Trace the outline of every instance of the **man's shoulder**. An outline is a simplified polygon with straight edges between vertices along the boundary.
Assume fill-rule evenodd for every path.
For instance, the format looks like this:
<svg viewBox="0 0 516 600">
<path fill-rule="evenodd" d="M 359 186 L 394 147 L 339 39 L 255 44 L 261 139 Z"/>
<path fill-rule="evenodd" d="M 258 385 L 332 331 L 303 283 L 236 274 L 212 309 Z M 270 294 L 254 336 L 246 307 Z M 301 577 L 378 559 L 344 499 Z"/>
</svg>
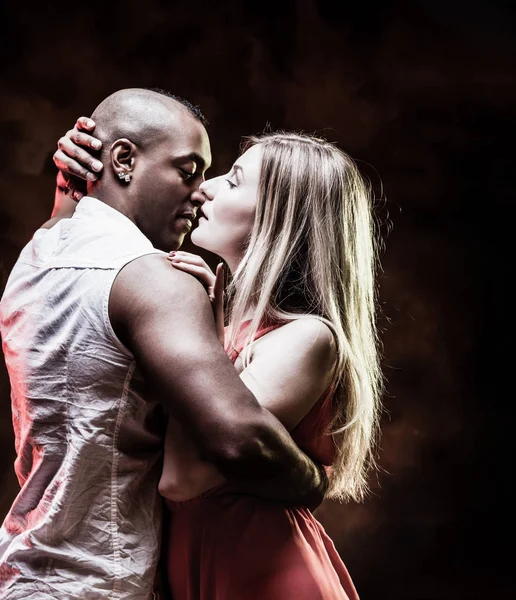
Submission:
<svg viewBox="0 0 516 600">
<path fill-rule="evenodd" d="M 112 286 L 109 298 L 109 316 L 114 330 L 129 348 L 134 348 L 134 343 L 139 343 L 149 335 L 166 336 L 168 332 L 182 330 L 182 344 L 189 333 L 189 328 L 195 320 L 196 324 L 213 322 L 211 305 L 207 294 L 201 283 L 192 276 L 174 268 L 164 255 L 149 254 L 137 258 L 126 265 L 118 274 Z"/>
<path fill-rule="evenodd" d="M 201 283 L 191 275 L 174 268 L 165 253 L 157 251 L 140 256 L 129 262 L 121 269 L 115 281 L 112 293 L 115 299 L 119 296 L 124 303 L 139 299 L 151 305 L 168 301 L 186 301 L 200 298 L 207 299 L 207 295 Z"/>
</svg>

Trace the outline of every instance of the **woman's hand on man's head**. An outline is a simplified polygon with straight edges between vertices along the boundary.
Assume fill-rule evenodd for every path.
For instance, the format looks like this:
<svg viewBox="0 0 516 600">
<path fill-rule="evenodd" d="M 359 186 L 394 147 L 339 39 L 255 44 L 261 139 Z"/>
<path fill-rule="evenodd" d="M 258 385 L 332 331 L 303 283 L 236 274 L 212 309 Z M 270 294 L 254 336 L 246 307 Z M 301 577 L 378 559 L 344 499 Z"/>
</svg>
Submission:
<svg viewBox="0 0 516 600">
<path fill-rule="evenodd" d="M 54 153 L 53 160 L 59 171 L 57 185 L 65 194 L 69 195 L 76 201 L 86 194 L 86 181 L 96 181 L 103 168 L 102 162 L 93 155 L 102 149 L 102 142 L 91 134 L 96 126 L 95 122 L 87 117 L 80 117 L 73 128 L 58 140 L 58 150 Z"/>
</svg>

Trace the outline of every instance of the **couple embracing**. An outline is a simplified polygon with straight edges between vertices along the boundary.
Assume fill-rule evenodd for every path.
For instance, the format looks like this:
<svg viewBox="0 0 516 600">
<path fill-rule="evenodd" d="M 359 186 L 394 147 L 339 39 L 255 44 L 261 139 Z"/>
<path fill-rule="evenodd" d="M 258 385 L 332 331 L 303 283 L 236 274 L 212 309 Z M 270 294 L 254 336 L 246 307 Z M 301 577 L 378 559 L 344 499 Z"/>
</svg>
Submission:
<svg viewBox="0 0 516 600">
<path fill-rule="evenodd" d="M 367 489 L 367 470 L 374 464 L 381 386 L 375 316 L 376 243 L 369 192 L 353 161 L 332 143 L 302 134 L 279 132 L 251 138 L 227 174 L 204 180 L 212 158 L 203 114 L 186 100 L 160 91 L 127 88 L 108 97 L 61 140 L 54 158 L 59 170 L 54 209 L 50 220 L 38 229 L 13 268 L 0 303 L 0 331 L 10 380 L 17 455 L 15 467 L 21 489 L 0 531 L 0 599 L 148 599 L 171 594 L 174 600 L 357 600 L 357 591 L 334 545 L 311 511 L 325 498 L 361 501 Z M 179 249 L 196 216 L 200 219 L 191 234 L 192 243 L 221 257 L 232 277 L 226 290 L 221 265 L 214 274 L 202 258 Z M 158 571 L 165 572 L 168 590 L 160 590 Z"/>
</svg>

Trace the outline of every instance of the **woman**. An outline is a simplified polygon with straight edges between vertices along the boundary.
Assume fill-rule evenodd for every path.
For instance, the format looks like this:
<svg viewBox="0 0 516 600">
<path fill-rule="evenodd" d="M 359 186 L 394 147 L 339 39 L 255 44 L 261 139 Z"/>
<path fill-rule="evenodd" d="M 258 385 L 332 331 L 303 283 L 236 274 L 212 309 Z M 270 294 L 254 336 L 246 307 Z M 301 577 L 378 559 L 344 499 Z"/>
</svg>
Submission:
<svg viewBox="0 0 516 600">
<path fill-rule="evenodd" d="M 351 159 L 327 141 L 300 134 L 276 133 L 253 138 L 227 175 L 204 182 L 200 188 L 205 198 L 198 227 L 192 233 L 192 242 L 222 257 L 232 274 L 225 346 L 240 376 L 262 405 L 275 414 L 289 430 L 299 447 L 314 459 L 327 466 L 330 477 L 329 499 L 361 501 L 367 490 L 366 474 L 371 464 L 377 428 L 381 385 L 375 325 L 374 281 L 376 258 L 370 201 L 365 183 Z M 174 599 L 274 600 L 293 599 L 358 599 L 355 588 L 330 539 L 308 509 L 283 505 L 240 494 L 211 465 L 204 461 L 177 423 L 171 418 L 167 434 L 164 466 L 159 488 L 172 514 L 166 551 L 170 583 Z M 169 256 L 173 266 L 201 278 L 220 311 L 221 300 L 215 276 L 201 258 L 179 250 Z"/>
</svg>

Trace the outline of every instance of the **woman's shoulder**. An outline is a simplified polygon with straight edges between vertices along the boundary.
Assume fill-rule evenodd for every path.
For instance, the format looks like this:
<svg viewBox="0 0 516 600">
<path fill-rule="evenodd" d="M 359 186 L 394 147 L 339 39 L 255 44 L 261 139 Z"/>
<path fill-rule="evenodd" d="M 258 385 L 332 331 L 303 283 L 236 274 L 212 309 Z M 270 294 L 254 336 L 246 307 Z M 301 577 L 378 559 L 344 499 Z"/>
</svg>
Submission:
<svg viewBox="0 0 516 600">
<path fill-rule="evenodd" d="M 274 348 L 275 352 L 282 350 L 294 354 L 300 358 L 304 357 L 319 360 L 325 363 L 334 361 L 336 357 L 336 347 L 334 335 L 329 325 L 317 317 L 304 316 L 273 329 L 256 342 L 256 350 L 258 350 L 258 342 L 263 342 L 259 345 L 264 352 Z"/>
<path fill-rule="evenodd" d="M 305 338 L 311 337 L 323 340 L 329 343 L 334 339 L 332 330 L 325 320 L 316 316 L 302 316 L 294 320 L 287 323 L 283 326 L 287 332 L 289 330 L 291 335 L 301 336 Z"/>
</svg>

